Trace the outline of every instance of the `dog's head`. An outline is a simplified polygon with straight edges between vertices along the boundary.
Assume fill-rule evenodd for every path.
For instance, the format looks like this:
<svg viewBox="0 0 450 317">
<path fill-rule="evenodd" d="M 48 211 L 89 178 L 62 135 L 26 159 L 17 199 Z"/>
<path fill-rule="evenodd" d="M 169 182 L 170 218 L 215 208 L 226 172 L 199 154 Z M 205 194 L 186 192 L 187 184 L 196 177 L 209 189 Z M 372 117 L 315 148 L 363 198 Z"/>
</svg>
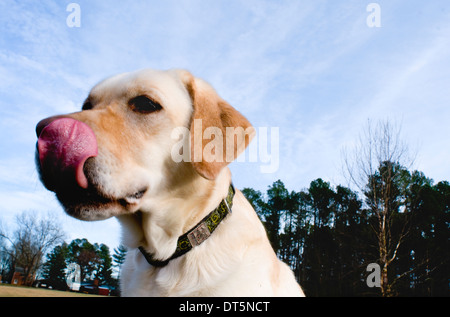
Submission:
<svg viewBox="0 0 450 317">
<path fill-rule="evenodd" d="M 243 151 L 254 135 L 255 131 L 243 116 L 220 97 L 210 85 L 183 70 L 160 71 L 142 70 L 112 77 L 101 82 L 92 89 L 80 112 L 52 117 L 40 121 L 36 128 L 38 138 L 36 156 L 36 161 L 41 180 L 48 190 L 54 191 L 68 214 L 82 220 L 96 220 L 131 213 L 140 209 L 143 203 L 194 179 L 200 177 L 213 181 L 227 165 Z"/>
</svg>

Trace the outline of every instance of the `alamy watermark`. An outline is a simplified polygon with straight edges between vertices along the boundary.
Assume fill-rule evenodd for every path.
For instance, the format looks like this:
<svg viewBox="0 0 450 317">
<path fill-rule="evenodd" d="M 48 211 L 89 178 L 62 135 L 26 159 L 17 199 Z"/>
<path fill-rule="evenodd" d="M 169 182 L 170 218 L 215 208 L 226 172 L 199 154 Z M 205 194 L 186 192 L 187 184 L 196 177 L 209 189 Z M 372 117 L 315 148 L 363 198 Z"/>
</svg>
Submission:
<svg viewBox="0 0 450 317">
<path fill-rule="evenodd" d="M 369 3 L 366 7 L 366 11 L 370 13 L 367 17 L 366 22 L 367 26 L 371 28 L 381 28 L 381 7 L 379 3 L 373 3 Z M 81 6 L 77 3 L 71 3 L 66 6 L 66 11 L 71 13 L 66 17 L 66 25 L 71 28 L 77 27 L 77 28 L 81 27 Z"/>
<path fill-rule="evenodd" d="M 260 173 L 274 173 L 278 171 L 279 165 L 279 127 L 260 127 L 256 129 L 252 127 L 245 129 L 242 127 L 227 127 L 224 129 L 217 127 L 208 127 L 204 129 L 202 119 L 195 119 L 191 130 L 185 127 L 179 127 L 173 130 L 171 134 L 171 138 L 177 141 L 171 150 L 171 156 L 174 162 L 223 162 L 230 163 L 235 160 L 241 162 L 261 163 L 260 168 Z M 244 140 L 249 138 L 254 135 L 253 139 L 250 143 L 246 151 L 244 153 Z M 236 159 L 236 152 L 242 152 Z"/>
<path fill-rule="evenodd" d="M 71 3 L 67 5 L 66 10 L 66 11 L 71 13 L 66 17 L 66 25 L 70 28 L 77 27 L 77 28 L 81 27 L 81 8 L 79 4 L 77 3 Z"/>
<path fill-rule="evenodd" d="M 371 263 L 367 266 L 366 271 L 368 272 L 372 272 L 367 276 L 366 281 L 367 286 L 371 288 L 376 287 L 381 287 L 381 269 L 379 264 L 375 263 Z"/>
<path fill-rule="evenodd" d="M 367 26 L 371 28 L 375 28 L 373 27 L 380 28 L 381 26 L 381 8 L 380 4 L 376 3 L 371 3 L 367 5 L 366 10 L 366 11 L 370 13 L 367 17 L 366 22 Z"/>
</svg>

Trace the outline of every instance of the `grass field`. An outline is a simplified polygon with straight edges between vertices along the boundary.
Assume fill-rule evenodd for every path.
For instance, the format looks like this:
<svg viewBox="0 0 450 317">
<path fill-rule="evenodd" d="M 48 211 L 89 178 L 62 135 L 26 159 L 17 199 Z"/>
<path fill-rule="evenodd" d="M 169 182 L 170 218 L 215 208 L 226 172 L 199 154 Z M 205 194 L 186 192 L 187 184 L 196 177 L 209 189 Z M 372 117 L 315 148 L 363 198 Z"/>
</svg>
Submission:
<svg viewBox="0 0 450 317">
<path fill-rule="evenodd" d="M 50 290 L 38 288 L 15 286 L 0 284 L 0 297 L 95 297 L 105 297 L 103 296 L 91 295 L 71 292 L 67 292 L 54 290 Z"/>
</svg>

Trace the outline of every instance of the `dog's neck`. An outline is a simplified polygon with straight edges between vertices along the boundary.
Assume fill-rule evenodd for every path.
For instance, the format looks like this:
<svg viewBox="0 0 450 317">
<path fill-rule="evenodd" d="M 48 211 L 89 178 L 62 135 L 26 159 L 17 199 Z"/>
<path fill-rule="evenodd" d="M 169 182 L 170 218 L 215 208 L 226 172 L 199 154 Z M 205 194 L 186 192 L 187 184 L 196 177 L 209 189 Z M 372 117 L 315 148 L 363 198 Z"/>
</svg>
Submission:
<svg viewBox="0 0 450 317">
<path fill-rule="evenodd" d="M 144 204 L 139 213 L 132 215 L 118 217 L 124 228 L 124 243 L 127 247 L 132 249 L 142 246 L 148 252 L 152 254 L 156 259 L 163 260 L 167 259 L 175 252 L 178 238 L 200 222 L 204 217 L 218 206 L 224 197 L 226 197 L 231 180 L 231 174 L 228 168 L 224 168 L 215 180 L 207 180 L 199 176 L 179 187 L 161 194 L 156 198 L 150 199 Z"/>
</svg>

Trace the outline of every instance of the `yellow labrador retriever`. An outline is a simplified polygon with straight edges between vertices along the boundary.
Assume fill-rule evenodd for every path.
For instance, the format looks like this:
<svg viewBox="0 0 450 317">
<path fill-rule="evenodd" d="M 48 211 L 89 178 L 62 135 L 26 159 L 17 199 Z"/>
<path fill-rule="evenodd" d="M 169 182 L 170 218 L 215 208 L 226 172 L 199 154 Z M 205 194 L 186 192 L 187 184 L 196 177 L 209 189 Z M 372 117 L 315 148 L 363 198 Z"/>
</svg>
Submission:
<svg viewBox="0 0 450 317">
<path fill-rule="evenodd" d="M 243 116 L 220 97 L 210 85 L 183 70 L 157 71 L 151 69 L 113 76 L 101 82 L 92 89 L 80 112 L 43 119 L 36 127 L 38 137 L 36 159 L 42 182 L 49 190 L 54 191 L 68 214 L 81 220 L 99 220 L 116 216 L 123 228 L 123 242 L 128 249 L 127 257 L 121 273 L 122 296 L 304 296 L 289 267 L 277 259 L 265 231 L 254 210 L 239 190 L 234 189 L 227 164 L 237 157 L 247 146 L 255 131 Z"/>
</svg>

